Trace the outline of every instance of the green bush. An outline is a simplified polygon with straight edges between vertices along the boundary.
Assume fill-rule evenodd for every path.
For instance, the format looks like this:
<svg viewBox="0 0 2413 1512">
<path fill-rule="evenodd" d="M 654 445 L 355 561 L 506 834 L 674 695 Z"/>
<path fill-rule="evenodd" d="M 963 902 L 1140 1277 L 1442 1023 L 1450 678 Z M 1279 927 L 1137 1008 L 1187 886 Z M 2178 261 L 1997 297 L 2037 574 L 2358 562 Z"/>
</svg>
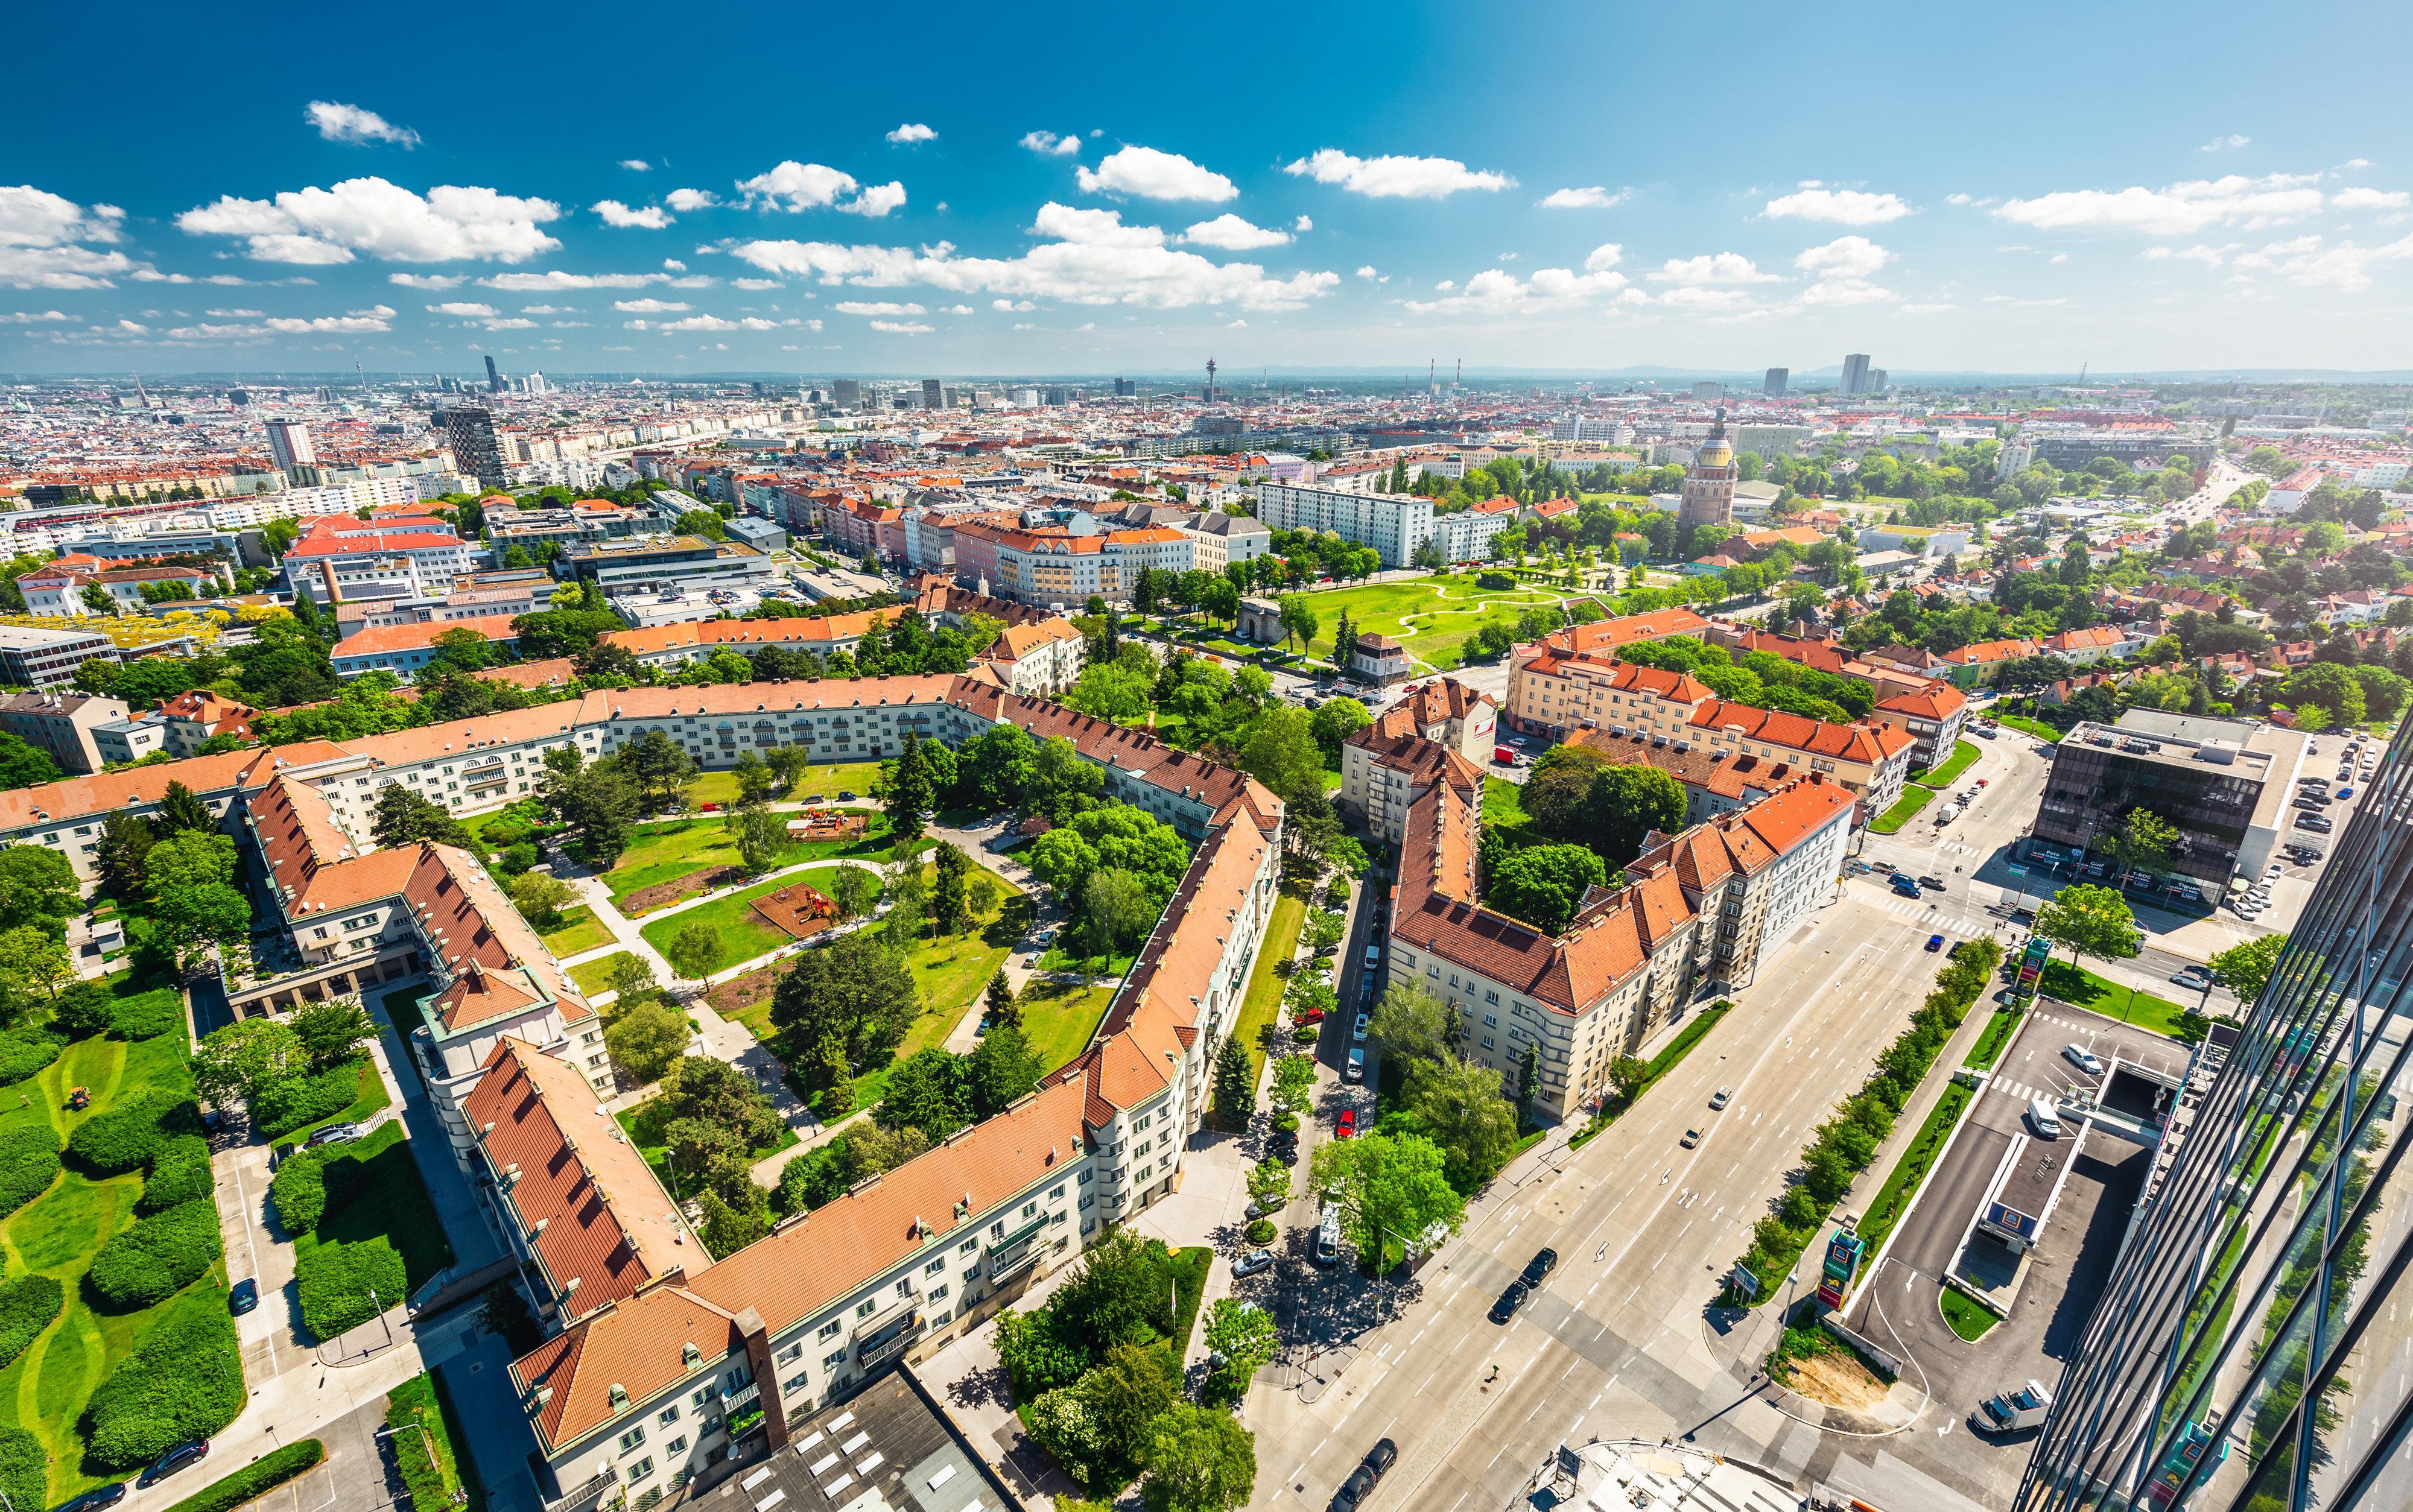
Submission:
<svg viewBox="0 0 2413 1512">
<path fill-rule="evenodd" d="M 299 1152 L 283 1159 L 271 1183 L 271 1195 L 278 1220 L 289 1236 L 297 1236 L 315 1229 L 329 1206 L 324 1172 L 325 1161 L 318 1152 Z"/>
<path fill-rule="evenodd" d="M 39 1441 L 29 1431 L 12 1426 L 0 1427 L 0 1490 L 5 1491 L 11 1505 L 30 1509 L 46 1505 L 48 1457 Z"/>
<path fill-rule="evenodd" d="M 88 1453 L 99 1465 L 126 1469 L 148 1463 L 175 1442 L 211 1436 L 233 1421 L 245 1404 L 246 1393 L 239 1362 L 240 1345 L 222 1295 L 213 1289 L 186 1293 L 168 1309 L 135 1353 L 120 1362 L 93 1395 L 87 1408 Z"/>
<path fill-rule="evenodd" d="M 482 1512 L 485 1498 L 473 1475 L 466 1475 L 454 1431 L 457 1418 L 440 1382 L 431 1373 L 421 1373 L 389 1394 L 385 1417 L 395 1458 L 412 1505 L 419 1512 L 448 1512 L 458 1504 L 472 1512 Z M 429 1459 L 432 1445 L 437 1459 Z"/>
<path fill-rule="evenodd" d="M 353 1103 L 360 1092 L 358 1061 L 348 1061 L 315 1074 L 289 1079 L 264 1091 L 249 1108 L 253 1122 L 261 1133 L 272 1139 L 340 1113 Z"/>
<path fill-rule="evenodd" d="M 309 1439 L 278 1448 L 170 1507 L 166 1512 L 229 1512 L 316 1467 L 326 1458 L 321 1441 Z"/>
<path fill-rule="evenodd" d="M 97 1176 L 116 1175 L 146 1166 L 173 1136 L 200 1133 L 200 1109 L 191 1097 L 163 1091 L 151 1091 L 128 1100 L 120 1107 L 96 1115 L 79 1127 L 70 1138 L 67 1149 L 81 1166 Z"/>
<path fill-rule="evenodd" d="M 62 1165 L 56 1137 L 47 1125 L 22 1126 L 0 1135 L 0 1216 L 7 1215 L 46 1191 L 61 1172 Z"/>
<path fill-rule="evenodd" d="M 109 1021 L 111 1034 L 124 1040 L 143 1040 L 185 1028 L 185 1015 L 179 993 L 171 989 L 155 989 L 117 1001 Z"/>
<path fill-rule="evenodd" d="M 1279 1234 L 1276 1225 L 1268 1219 L 1261 1218 L 1249 1223 L 1245 1231 L 1245 1237 L 1248 1242 L 1260 1246 L 1271 1243 Z"/>
<path fill-rule="evenodd" d="M 40 1274 L 26 1274 L 0 1284 L 0 1370 L 15 1360 L 59 1314 L 64 1306 L 65 1289 L 57 1279 Z"/>
<path fill-rule="evenodd" d="M 406 1269 L 401 1255 L 385 1237 L 379 1236 L 351 1243 L 327 1242 L 299 1257 L 296 1273 L 304 1324 L 318 1340 L 330 1340 L 378 1315 L 379 1307 L 391 1308 L 407 1300 L 407 1287 Z"/>
<path fill-rule="evenodd" d="M 63 1039 L 45 1029 L 20 1029 L 0 1033 L 0 1086 L 14 1084 L 35 1075 L 54 1062 L 63 1048 Z"/>
<path fill-rule="evenodd" d="M 118 1001 L 103 981 L 81 980 L 70 984 L 62 990 L 52 1007 L 52 1024 L 72 1038 L 81 1038 L 106 1031 L 111 1027 Z"/>
<path fill-rule="evenodd" d="M 215 1202 L 205 1196 L 141 1221 L 103 1243 L 88 1271 L 89 1282 L 103 1302 L 114 1310 L 128 1311 L 154 1305 L 204 1274 L 223 1254 L 220 1226 Z"/>
<path fill-rule="evenodd" d="M 214 1195 L 215 1185 L 209 1146 L 203 1137 L 181 1134 L 169 1140 L 152 1160 L 142 1194 L 137 1202 L 137 1213 L 146 1216 Z"/>
</svg>

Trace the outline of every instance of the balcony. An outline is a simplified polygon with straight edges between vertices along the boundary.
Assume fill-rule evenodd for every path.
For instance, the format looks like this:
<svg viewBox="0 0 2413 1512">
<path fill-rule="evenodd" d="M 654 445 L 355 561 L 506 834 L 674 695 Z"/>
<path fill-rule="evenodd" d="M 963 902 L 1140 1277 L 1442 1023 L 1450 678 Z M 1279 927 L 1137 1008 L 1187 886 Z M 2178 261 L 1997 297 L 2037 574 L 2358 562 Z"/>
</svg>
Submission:
<svg viewBox="0 0 2413 1512">
<path fill-rule="evenodd" d="M 857 1366 L 863 1372 L 872 1371 L 901 1356 L 926 1329 L 925 1320 L 915 1304 L 903 1309 L 878 1331 L 858 1336 L 855 1346 Z"/>
<path fill-rule="evenodd" d="M 600 1473 L 557 1498 L 547 1500 L 543 1505 L 543 1512 L 580 1512 L 600 1505 L 609 1492 L 618 1482 L 616 1465 L 607 1461 Z"/>
</svg>

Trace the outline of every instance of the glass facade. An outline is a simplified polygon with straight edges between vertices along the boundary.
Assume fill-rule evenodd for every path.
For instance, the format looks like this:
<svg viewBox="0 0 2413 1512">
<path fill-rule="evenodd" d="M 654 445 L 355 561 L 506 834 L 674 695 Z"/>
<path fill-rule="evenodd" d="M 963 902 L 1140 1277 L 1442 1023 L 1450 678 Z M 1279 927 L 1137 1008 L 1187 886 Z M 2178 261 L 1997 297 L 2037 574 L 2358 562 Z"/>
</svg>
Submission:
<svg viewBox="0 0 2413 1512">
<path fill-rule="evenodd" d="M 2400 734 L 2340 840 L 2265 988 L 2228 1043 L 2200 1047 L 2108 1288 L 2068 1364 L 2020 1489 L 2019 1508 L 2394 1509 L 2413 1505 L 2413 1182 L 2401 1119 L 2413 1065 L 2405 984 L 2413 946 L 2413 783 Z"/>
<path fill-rule="evenodd" d="M 2164 742 L 2111 727 L 2081 725 L 2057 745 L 2035 827 L 2036 838 L 2085 849 L 2100 835 L 2119 832 L 2133 809 L 2144 808 L 2169 822 L 2177 830 L 2169 869 L 2219 888 L 2225 888 L 2238 868 L 2263 787 L 2268 760 L 2258 756 L 2247 765 L 2211 765 L 2185 758 L 2194 747 Z"/>
</svg>

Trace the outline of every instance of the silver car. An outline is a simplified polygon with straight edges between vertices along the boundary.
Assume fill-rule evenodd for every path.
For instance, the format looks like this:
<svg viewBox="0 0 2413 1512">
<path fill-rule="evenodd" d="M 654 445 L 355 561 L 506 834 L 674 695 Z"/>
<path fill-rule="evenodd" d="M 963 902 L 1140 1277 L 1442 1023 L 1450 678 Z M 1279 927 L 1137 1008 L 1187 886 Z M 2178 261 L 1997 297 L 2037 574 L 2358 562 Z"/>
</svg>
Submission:
<svg viewBox="0 0 2413 1512">
<path fill-rule="evenodd" d="M 2087 1075 L 2100 1077 L 2105 1069 L 2099 1059 L 2082 1046 L 2074 1042 L 2065 1046 L 2062 1053 L 2065 1058 Z"/>
</svg>

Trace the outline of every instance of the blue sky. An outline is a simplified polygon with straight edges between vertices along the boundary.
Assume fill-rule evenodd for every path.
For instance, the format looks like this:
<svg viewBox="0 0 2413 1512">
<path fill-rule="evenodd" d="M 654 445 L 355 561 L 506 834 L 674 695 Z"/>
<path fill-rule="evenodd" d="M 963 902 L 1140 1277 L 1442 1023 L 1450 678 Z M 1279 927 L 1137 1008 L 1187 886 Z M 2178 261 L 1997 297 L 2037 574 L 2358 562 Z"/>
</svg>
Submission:
<svg viewBox="0 0 2413 1512">
<path fill-rule="evenodd" d="M 424 11 L 286 7 L 45 7 L 19 18 L 21 71 L 0 146 L 0 372 L 473 371 L 489 351 L 510 371 L 1032 374 L 1272 367 L 1829 368 L 1849 349 L 1900 372 L 2405 367 L 2413 343 L 2413 135 L 2399 107 L 2411 17 L 2402 4 L 2038 6 L 1222 6 L 1206 7 L 596 6 Z"/>
</svg>

